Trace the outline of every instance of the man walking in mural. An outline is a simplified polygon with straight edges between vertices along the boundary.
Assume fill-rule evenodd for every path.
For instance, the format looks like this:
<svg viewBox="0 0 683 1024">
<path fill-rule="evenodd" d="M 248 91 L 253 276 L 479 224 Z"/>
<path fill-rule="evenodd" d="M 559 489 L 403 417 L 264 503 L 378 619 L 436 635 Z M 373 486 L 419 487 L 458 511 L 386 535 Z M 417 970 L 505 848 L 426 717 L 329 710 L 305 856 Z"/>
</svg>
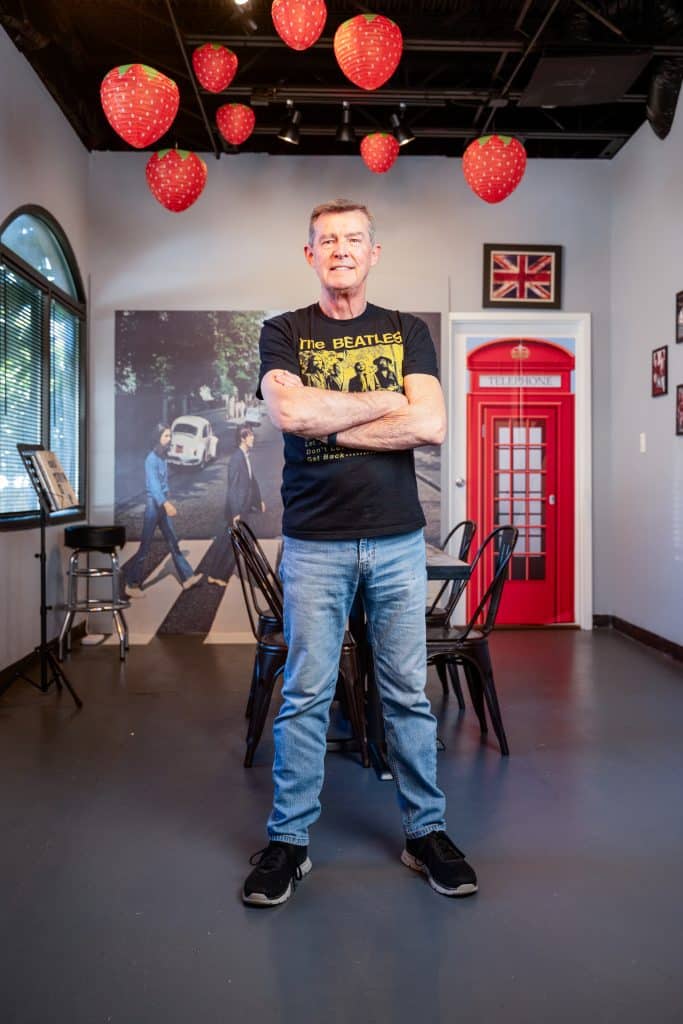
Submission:
<svg viewBox="0 0 683 1024">
<path fill-rule="evenodd" d="M 171 441 L 171 431 L 169 426 L 159 424 L 155 433 L 152 447 L 145 459 L 145 477 L 146 499 L 141 540 L 138 550 L 126 567 L 125 572 L 126 583 L 125 592 L 129 598 L 145 597 L 141 585 L 144 574 L 145 562 L 150 549 L 155 531 L 158 526 L 167 544 L 183 589 L 190 589 L 202 579 L 202 573 L 194 573 L 192 568 L 181 552 L 172 522 L 178 511 L 169 499 L 167 456 Z"/>
<path fill-rule="evenodd" d="M 348 617 L 357 590 L 362 596 L 385 721 L 389 762 L 396 783 L 405 836 L 402 863 L 426 874 L 434 890 L 447 896 L 463 896 L 477 891 L 476 875 L 445 831 L 445 799 L 436 782 L 436 723 L 424 692 L 426 680 L 424 516 L 418 499 L 413 448 L 443 442 L 447 422 L 433 343 L 422 320 L 372 305 L 366 301 L 367 276 L 380 257 L 373 218 L 366 207 L 345 199 L 318 206 L 311 215 L 305 257 L 320 281 L 319 302 L 264 322 L 260 343 L 260 386 L 272 421 L 284 432 L 282 576 L 288 653 L 282 690 L 283 702 L 275 723 L 274 800 L 267 826 L 269 842 L 243 886 L 243 901 L 265 907 L 285 902 L 312 865 L 308 855 L 309 828 L 319 817 L 329 711 L 337 680 L 341 646 Z M 375 390 L 350 390 L 360 352 L 367 352 L 385 381 Z M 346 390 L 331 389 L 322 372 L 323 354 L 342 363 Z"/>
<path fill-rule="evenodd" d="M 225 513 L 227 526 L 234 525 L 250 512 L 265 512 L 266 508 L 250 460 L 250 453 L 256 439 L 253 431 L 248 425 L 237 429 L 238 447 L 228 462 L 228 480 Z M 211 569 L 207 579 L 209 583 L 223 587 L 227 586 L 229 575 L 234 564 L 229 536 L 226 529 L 217 538 L 211 553 Z"/>
</svg>

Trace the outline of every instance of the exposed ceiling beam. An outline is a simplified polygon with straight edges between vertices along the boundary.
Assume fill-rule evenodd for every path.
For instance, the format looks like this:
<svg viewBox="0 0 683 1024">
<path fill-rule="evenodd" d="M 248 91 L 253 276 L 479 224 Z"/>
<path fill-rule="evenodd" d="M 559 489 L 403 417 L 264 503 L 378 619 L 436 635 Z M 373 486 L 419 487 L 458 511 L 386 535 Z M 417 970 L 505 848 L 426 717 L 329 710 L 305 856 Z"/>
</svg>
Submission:
<svg viewBox="0 0 683 1024">
<path fill-rule="evenodd" d="M 403 50 L 415 52 L 468 53 L 498 53 L 502 51 L 522 53 L 529 47 L 527 40 L 512 39 L 490 40 L 434 38 L 403 38 Z M 256 35 L 252 36 L 220 34 L 184 34 L 185 42 L 191 46 L 197 46 L 207 42 L 220 43 L 232 49 L 260 47 L 286 49 L 286 44 L 277 36 Z M 585 55 L 593 54 L 606 54 L 613 50 L 620 53 L 626 52 L 625 43 L 577 41 L 566 39 L 560 43 L 553 41 L 552 48 L 568 54 L 575 51 Z M 658 56 L 683 56 L 683 43 L 654 44 L 647 40 L 632 40 L 630 46 L 635 50 L 647 50 Z M 310 49 L 331 49 L 333 45 L 333 36 L 320 38 Z M 537 42 L 530 52 L 550 48 Z"/>
<path fill-rule="evenodd" d="M 233 83 L 223 96 L 252 97 L 255 106 L 286 102 L 288 98 L 300 102 L 327 104 L 348 101 L 354 105 L 367 106 L 395 105 L 401 101 L 416 105 L 441 107 L 450 102 L 460 102 L 487 103 L 496 93 L 488 89 L 455 89 L 385 88 L 369 93 L 352 87 L 312 86 L 272 86 L 240 85 Z M 625 94 L 616 102 L 628 104 L 645 104 L 648 97 L 644 94 Z M 511 91 L 506 98 L 514 103 L 521 98 L 522 92 Z"/>
</svg>

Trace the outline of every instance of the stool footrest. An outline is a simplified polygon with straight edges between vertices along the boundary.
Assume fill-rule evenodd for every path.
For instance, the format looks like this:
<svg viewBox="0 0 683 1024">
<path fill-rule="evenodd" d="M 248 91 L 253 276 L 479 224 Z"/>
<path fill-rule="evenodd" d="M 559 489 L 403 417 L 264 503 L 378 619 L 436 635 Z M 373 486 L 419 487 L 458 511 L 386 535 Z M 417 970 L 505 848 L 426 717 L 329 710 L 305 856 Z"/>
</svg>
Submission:
<svg viewBox="0 0 683 1024">
<path fill-rule="evenodd" d="M 114 601 L 91 598 L 92 599 L 83 599 L 66 606 L 67 610 L 74 613 L 85 612 L 95 612 L 118 611 L 126 609 L 130 607 L 130 602 L 127 600 Z"/>
</svg>

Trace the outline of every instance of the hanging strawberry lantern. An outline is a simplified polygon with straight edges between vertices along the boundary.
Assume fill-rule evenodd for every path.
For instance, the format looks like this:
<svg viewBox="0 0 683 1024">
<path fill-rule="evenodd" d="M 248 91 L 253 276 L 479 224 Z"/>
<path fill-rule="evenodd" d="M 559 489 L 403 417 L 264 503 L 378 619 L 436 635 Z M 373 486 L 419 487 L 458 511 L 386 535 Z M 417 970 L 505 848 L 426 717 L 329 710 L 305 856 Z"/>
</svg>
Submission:
<svg viewBox="0 0 683 1024">
<path fill-rule="evenodd" d="M 255 115 L 252 109 L 244 104 L 233 103 L 221 106 L 216 113 L 216 120 L 218 128 L 223 138 L 229 143 L 235 145 L 240 145 L 252 134 L 255 124 Z"/>
<path fill-rule="evenodd" d="M 153 154 L 146 166 L 146 178 L 151 191 L 157 201 L 167 209 L 176 213 L 184 211 L 196 201 L 205 187 L 207 176 L 207 167 L 205 162 L 194 153 L 182 150 L 166 149 Z"/>
<path fill-rule="evenodd" d="M 399 153 L 399 144 L 393 135 L 389 133 L 373 133 L 364 137 L 360 147 L 361 155 L 367 167 L 374 173 L 385 173 L 392 167 Z"/>
<path fill-rule="evenodd" d="M 236 73 L 238 65 L 238 58 L 231 50 L 219 44 L 207 43 L 195 49 L 192 55 L 192 63 L 195 74 L 201 86 L 210 92 L 217 93 L 222 91 L 230 85 Z"/>
<path fill-rule="evenodd" d="M 468 185 L 483 200 L 490 203 L 497 203 L 508 197 L 520 183 L 525 170 L 527 158 L 525 149 L 519 141 L 509 136 L 493 134 L 477 139 L 468 146 L 463 156 L 463 174 Z"/>
<path fill-rule="evenodd" d="M 324 0 L 273 0 L 271 11 L 272 19 L 277 33 L 288 46 L 296 50 L 304 50 L 313 45 L 321 35 L 326 21 L 327 9 Z"/>
<path fill-rule="evenodd" d="M 372 90 L 379 88 L 392 76 L 400 61 L 403 47 L 403 41 L 400 29 L 394 22 L 382 15 L 368 14 L 360 14 L 342 23 L 337 30 L 334 37 L 334 52 L 341 70 L 352 83 L 363 89 Z"/>
<path fill-rule="evenodd" d="M 114 130 L 125 141 L 136 148 L 141 149 L 151 145 L 164 135 L 174 121 L 179 105 L 179 91 L 175 82 L 155 69 L 143 64 L 129 64 L 112 69 L 103 79 L 100 90 L 101 102 L 107 119 Z"/>
</svg>

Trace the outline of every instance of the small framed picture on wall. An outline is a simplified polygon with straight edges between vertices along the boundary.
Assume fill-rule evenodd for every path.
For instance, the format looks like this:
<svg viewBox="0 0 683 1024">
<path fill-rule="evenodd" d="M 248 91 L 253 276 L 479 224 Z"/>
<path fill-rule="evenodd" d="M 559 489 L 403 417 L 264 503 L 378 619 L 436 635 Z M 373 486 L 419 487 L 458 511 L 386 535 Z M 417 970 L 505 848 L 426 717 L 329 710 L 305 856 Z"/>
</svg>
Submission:
<svg viewBox="0 0 683 1024">
<path fill-rule="evenodd" d="M 483 295 L 482 304 L 484 308 L 532 309 L 536 308 L 561 309 L 562 255 L 562 246 L 552 245 L 485 243 L 483 249 Z"/>
<path fill-rule="evenodd" d="M 651 391 L 652 397 L 656 397 L 666 395 L 668 390 L 668 346 L 662 346 L 652 351 L 651 366 Z"/>
<path fill-rule="evenodd" d="M 683 291 L 679 291 L 676 295 L 676 320 L 675 337 L 676 343 L 683 343 Z"/>
<path fill-rule="evenodd" d="M 682 436 L 683 436 L 683 383 L 676 386 L 676 434 Z"/>
</svg>

